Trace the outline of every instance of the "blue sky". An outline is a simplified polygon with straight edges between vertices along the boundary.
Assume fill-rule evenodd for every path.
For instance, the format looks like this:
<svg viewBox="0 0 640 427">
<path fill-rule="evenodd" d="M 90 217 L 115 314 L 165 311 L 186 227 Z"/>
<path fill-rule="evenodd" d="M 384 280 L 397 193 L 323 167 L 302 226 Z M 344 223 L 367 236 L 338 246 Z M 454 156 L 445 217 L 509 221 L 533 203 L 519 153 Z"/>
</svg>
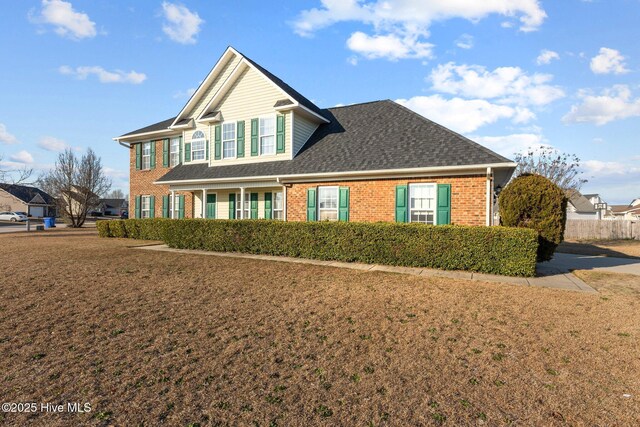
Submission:
<svg viewBox="0 0 640 427">
<path fill-rule="evenodd" d="M 600 192 L 609 203 L 627 203 L 640 194 L 640 80 L 639 30 L 640 0 L 495 0 L 487 3 L 474 0 L 409 0 L 183 1 L 122 1 L 52 0 L 34 1 L 7 1 L 0 17 L 0 53 L 4 61 L 0 71 L 0 151 L 3 170 L 25 166 L 41 170 L 52 166 L 60 149 L 91 147 L 101 156 L 115 187 L 128 192 L 128 151 L 111 140 L 115 136 L 176 115 L 228 45 L 251 57 L 322 107 L 391 98 L 507 156 L 532 146 L 547 145 L 581 157 L 588 182 L 582 192 Z"/>
</svg>

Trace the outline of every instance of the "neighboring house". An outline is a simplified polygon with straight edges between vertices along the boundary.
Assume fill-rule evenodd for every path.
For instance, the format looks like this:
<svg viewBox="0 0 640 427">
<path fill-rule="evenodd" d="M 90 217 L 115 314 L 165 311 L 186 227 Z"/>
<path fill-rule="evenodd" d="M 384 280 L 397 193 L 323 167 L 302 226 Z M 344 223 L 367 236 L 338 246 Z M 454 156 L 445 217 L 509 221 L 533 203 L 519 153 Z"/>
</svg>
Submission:
<svg viewBox="0 0 640 427">
<path fill-rule="evenodd" d="M 26 212 L 30 217 L 38 218 L 56 215 L 56 200 L 51 196 L 45 192 L 37 188 L 25 185 L 9 184 L 4 184 L 0 183 L 0 211 L 9 211 Z"/>
<path fill-rule="evenodd" d="M 293 221 L 316 220 L 416 222 L 436 224 L 490 225 L 494 188 L 507 184 L 517 164 L 484 147 L 389 100 L 325 109 L 320 108 L 258 64 L 230 47 L 225 52 L 177 116 L 123 135 L 113 139 L 130 150 L 130 204 L 134 208 L 131 217 L 214 218 L 224 219 L 263 218 Z"/>
<path fill-rule="evenodd" d="M 99 205 L 95 210 L 105 215 L 120 216 L 123 212 L 128 211 L 128 203 L 126 199 L 100 199 Z"/>
<path fill-rule="evenodd" d="M 586 195 L 582 195 L 578 190 L 566 190 L 566 194 L 568 198 L 567 209 L 567 220 L 578 219 L 597 220 L 601 219 L 601 212 L 595 209 L 594 205 Z"/>
<path fill-rule="evenodd" d="M 608 215 L 613 219 L 636 220 L 640 220 L 640 199 L 634 199 L 631 204 L 627 205 L 610 205 L 609 208 Z M 632 204 L 636 201 L 636 205 Z"/>
</svg>

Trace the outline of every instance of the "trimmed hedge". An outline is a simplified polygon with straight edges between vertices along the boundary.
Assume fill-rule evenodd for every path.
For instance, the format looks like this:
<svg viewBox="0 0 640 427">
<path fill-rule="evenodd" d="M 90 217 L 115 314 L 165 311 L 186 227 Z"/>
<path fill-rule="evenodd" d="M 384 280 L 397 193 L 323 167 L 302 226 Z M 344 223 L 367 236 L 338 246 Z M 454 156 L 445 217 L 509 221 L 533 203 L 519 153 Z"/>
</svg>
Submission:
<svg viewBox="0 0 640 427">
<path fill-rule="evenodd" d="M 101 237 L 126 237 L 139 239 L 162 240 L 172 248 L 275 255 L 337 261 L 370 263 L 451 270 L 462 270 L 516 276 L 534 276 L 539 235 L 533 230 L 501 227 L 431 226 L 418 224 L 321 222 L 287 222 L 266 220 L 140 219 L 98 222 Z"/>
</svg>

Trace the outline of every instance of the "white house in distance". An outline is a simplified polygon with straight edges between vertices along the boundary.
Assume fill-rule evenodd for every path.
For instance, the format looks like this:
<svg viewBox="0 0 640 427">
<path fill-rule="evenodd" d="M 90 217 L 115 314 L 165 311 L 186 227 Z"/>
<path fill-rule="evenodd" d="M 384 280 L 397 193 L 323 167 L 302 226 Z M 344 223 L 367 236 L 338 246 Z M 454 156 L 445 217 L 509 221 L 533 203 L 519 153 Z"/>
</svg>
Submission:
<svg viewBox="0 0 640 427">
<path fill-rule="evenodd" d="M 636 198 L 628 205 L 611 205 L 608 212 L 608 216 L 613 219 L 638 220 L 640 220 L 640 198 Z"/>
<path fill-rule="evenodd" d="M 603 218 L 603 209 L 597 209 L 594 202 L 599 203 L 598 207 L 602 208 L 602 200 L 598 194 L 582 195 L 578 190 L 568 190 L 566 193 L 568 198 L 567 209 L 567 220 L 599 220 Z"/>
</svg>

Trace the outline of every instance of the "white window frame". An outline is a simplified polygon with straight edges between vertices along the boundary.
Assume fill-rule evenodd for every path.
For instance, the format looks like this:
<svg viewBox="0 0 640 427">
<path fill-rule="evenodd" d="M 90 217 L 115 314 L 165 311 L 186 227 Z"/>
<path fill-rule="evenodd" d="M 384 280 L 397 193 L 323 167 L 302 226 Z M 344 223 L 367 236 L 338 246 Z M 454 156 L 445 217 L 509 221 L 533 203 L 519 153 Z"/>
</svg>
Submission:
<svg viewBox="0 0 640 427">
<path fill-rule="evenodd" d="M 205 132 L 201 130 L 197 130 L 192 134 L 191 145 L 191 161 L 194 162 L 202 161 L 206 161 L 206 147 L 207 141 Z M 201 138 L 193 138 L 198 132 L 202 133 L 203 137 Z M 202 148 L 195 150 L 195 143 L 202 144 Z M 202 158 L 195 158 L 196 153 L 201 153 Z"/>
<path fill-rule="evenodd" d="M 322 216 L 322 212 L 335 212 L 335 219 L 326 219 L 329 221 L 338 221 L 339 217 L 339 186 L 318 186 L 317 189 L 317 197 L 318 217 L 318 221 L 323 221 Z M 321 190 L 335 190 L 336 194 L 336 208 L 321 208 L 320 202 L 321 198 L 320 199 Z"/>
<path fill-rule="evenodd" d="M 143 195 L 142 197 L 141 195 L 140 212 L 140 217 L 143 218 L 150 218 L 151 206 L 151 200 L 149 195 Z M 146 207 L 145 209 L 145 205 L 146 203 Z"/>
<path fill-rule="evenodd" d="M 275 155 L 277 150 L 277 117 L 274 115 L 259 117 L 258 124 L 258 136 L 259 154 L 267 156 Z M 263 137 L 268 137 L 273 135 L 273 152 L 268 153 L 264 153 L 263 150 L 262 141 Z M 268 134 L 262 135 L 262 128 L 261 124 L 263 120 L 267 120 L 268 119 L 273 120 L 273 134 Z"/>
<path fill-rule="evenodd" d="M 151 167 L 151 142 L 144 142 L 143 144 L 142 142 L 141 157 L 141 169 L 144 170 L 149 170 Z"/>
<path fill-rule="evenodd" d="M 170 139 L 169 150 L 169 166 L 174 167 L 180 164 L 180 151 L 181 137 L 177 136 L 179 137 L 174 137 Z M 174 151 L 174 142 L 177 142 L 176 151 Z"/>
<path fill-rule="evenodd" d="M 178 201 L 179 195 L 175 192 L 173 198 L 170 193 L 169 198 L 169 218 L 178 218 L 178 204 L 177 199 Z M 174 210 L 174 206 L 175 208 L 175 213 Z"/>
<path fill-rule="evenodd" d="M 221 143 L 222 159 L 235 159 L 237 156 L 237 122 L 226 122 L 222 123 L 221 128 Z M 229 139 L 225 139 L 225 130 L 224 132 L 225 125 L 233 125 L 233 136 L 234 134 L 233 140 Z M 231 140 L 233 143 L 233 156 L 225 156 L 225 142 L 230 142 Z"/>
<path fill-rule="evenodd" d="M 280 220 L 284 220 L 284 192 L 282 191 L 272 192 L 272 218 L 275 219 Z M 276 199 L 278 194 L 282 195 L 281 196 L 281 200 L 282 206 L 278 209 L 276 209 Z M 279 212 L 280 214 L 280 218 L 276 218 L 276 213 Z"/>
<path fill-rule="evenodd" d="M 408 221 L 411 222 L 421 223 L 425 224 L 436 225 L 437 221 L 437 183 L 409 183 L 408 206 Z M 431 207 L 426 209 L 420 208 L 412 208 L 412 188 L 414 189 L 418 187 L 428 187 L 433 189 L 433 203 Z M 418 212 L 426 212 L 427 214 L 432 213 L 433 215 L 433 222 L 412 221 L 412 213 L 417 211 Z"/>
<path fill-rule="evenodd" d="M 248 192 L 245 192 L 245 214 L 242 219 L 250 219 L 251 211 L 251 202 L 250 197 L 252 193 Z M 236 211 L 236 219 L 241 219 L 241 209 L 240 210 L 241 202 L 241 193 L 236 193 L 236 201 L 235 205 Z"/>
</svg>

